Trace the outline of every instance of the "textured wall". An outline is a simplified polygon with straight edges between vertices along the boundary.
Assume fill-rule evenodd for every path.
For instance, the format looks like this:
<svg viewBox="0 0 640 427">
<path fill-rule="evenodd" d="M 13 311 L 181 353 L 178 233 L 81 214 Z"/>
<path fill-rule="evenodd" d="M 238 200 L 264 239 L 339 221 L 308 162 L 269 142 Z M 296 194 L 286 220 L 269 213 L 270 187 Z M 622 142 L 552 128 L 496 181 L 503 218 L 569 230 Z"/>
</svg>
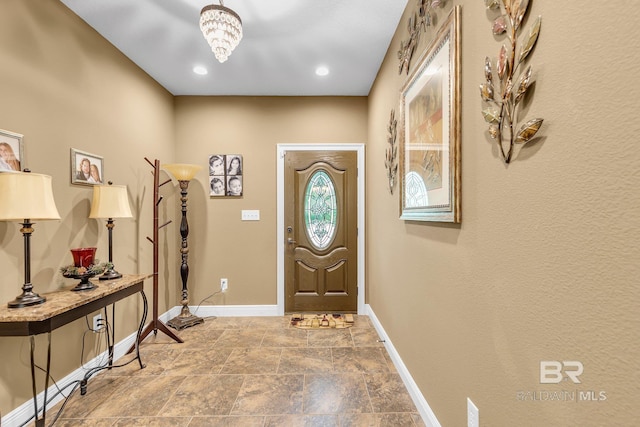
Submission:
<svg viewBox="0 0 640 427">
<path fill-rule="evenodd" d="M 152 269 L 152 248 L 144 237 L 152 235 L 152 213 L 153 181 L 143 157 L 169 159 L 173 156 L 173 97 L 58 1 L 4 0 L 0 6 L 0 112 L 0 128 L 24 134 L 25 165 L 34 172 L 52 175 L 54 195 L 61 220 L 36 222 L 32 240 L 32 280 L 36 292 L 48 292 L 74 283 L 58 274 L 59 268 L 73 263 L 69 248 L 84 246 L 97 246 L 97 258 L 108 260 L 108 238 L 104 220 L 88 219 L 92 193 L 91 187 L 70 184 L 70 147 L 103 156 L 105 179 L 127 185 L 134 218 L 117 220 L 114 232 L 114 260 L 120 272 L 149 273 Z M 0 412 L 4 415 L 31 398 L 28 338 L 0 338 Z M 19 223 L 0 222 L 0 270 L 2 274 L 0 301 L 4 304 L 19 294 L 23 282 L 23 245 Z M 81 319 L 53 333 L 52 375 L 57 381 L 79 367 L 85 321 Z M 117 341 L 134 332 L 136 324 L 130 320 L 141 315 L 140 298 L 129 298 L 117 305 Z M 46 336 L 38 336 L 37 362 L 43 367 L 46 363 Z M 85 340 L 85 362 L 95 356 L 95 336 L 89 334 Z M 172 296 L 162 294 L 160 312 L 166 311 L 167 299 L 173 307 L 176 291 Z M 163 244 L 174 248 L 173 240 L 161 235 Z M 168 189 L 167 197 L 175 204 L 173 189 Z M 149 280 L 146 293 L 151 294 Z"/>
<path fill-rule="evenodd" d="M 638 239 L 640 235 L 639 151 L 635 148 L 639 125 L 637 117 L 639 88 L 634 75 L 640 61 L 631 49 L 640 39 L 636 23 L 640 15 L 634 1 L 615 1 L 599 8 L 573 2 L 531 2 L 531 16 L 542 15 L 541 35 L 531 57 L 536 90 L 525 117 L 544 117 L 540 143 L 521 151 L 510 165 L 505 167 L 487 138 L 478 87 L 483 80 L 484 56 L 495 57 L 501 44 L 492 36 L 483 1 L 458 1 L 462 6 L 462 225 L 404 222 L 398 219 L 398 196 L 385 192 L 384 152 L 389 111 L 397 106 L 404 75 L 398 77 L 396 51 L 407 35 L 405 22 L 415 6 L 411 1 L 370 95 L 367 191 L 367 269 L 369 301 L 443 426 L 466 424 L 466 396 L 480 408 L 481 424 L 505 426 L 636 425 L 640 412 L 635 403 L 638 392 L 639 339 Z M 585 365 L 581 383 L 539 384 L 540 360 L 579 360 Z M 517 391 L 565 391 L 606 391 L 606 402 L 524 402 L 517 399 Z M 441 23 L 453 5 L 450 1 L 438 14 Z M 415 57 L 419 57 L 429 37 L 424 37 Z"/>
</svg>

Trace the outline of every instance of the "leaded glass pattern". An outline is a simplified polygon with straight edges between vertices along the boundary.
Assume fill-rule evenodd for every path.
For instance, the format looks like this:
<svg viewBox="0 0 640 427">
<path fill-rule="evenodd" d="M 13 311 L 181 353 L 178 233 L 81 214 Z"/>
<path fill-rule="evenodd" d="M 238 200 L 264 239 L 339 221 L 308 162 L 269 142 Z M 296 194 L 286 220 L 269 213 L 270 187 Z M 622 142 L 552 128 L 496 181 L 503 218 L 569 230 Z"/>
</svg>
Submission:
<svg viewBox="0 0 640 427">
<path fill-rule="evenodd" d="M 311 176 L 305 190 L 304 201 L 304 215 L 305 227 L 308 238 L 315 247 L 321 250 L 327 248 L 333 239 L 335 235 L 337 227 L 337 198 L 334 184 L 327 172 L 323 170 L 318 170 Z"/>
<path fill-rule="evenodd" d="M 423 207 L 428 206 L 428 196 L 426 186 L 423 179 L 418 173 L 412 171 L 406 174 L 405 183 L 405 205 L 407 208 L 414 207 Z"/>
</svg>

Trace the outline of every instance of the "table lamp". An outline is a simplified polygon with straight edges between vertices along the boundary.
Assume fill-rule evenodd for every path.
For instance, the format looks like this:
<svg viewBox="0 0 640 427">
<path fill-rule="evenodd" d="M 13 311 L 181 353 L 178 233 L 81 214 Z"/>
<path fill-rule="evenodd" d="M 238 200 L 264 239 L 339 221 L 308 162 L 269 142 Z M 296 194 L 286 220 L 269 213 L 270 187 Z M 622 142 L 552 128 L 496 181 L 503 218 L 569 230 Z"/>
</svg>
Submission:
<svg viewBox="0 0 640 427">
<path fill-rule="evenodd" d="M 189 231 L 187 219 L 187 190 L 189 182 L 202 167 L 197 165 L 183 164 L 167 164 L 162 167 L 169 172 L 179 183 L 181 191 L 181 201 L 182 217 L 180 227 L 180 233 L 182 238 L 181 251 L 182 262 L 180 271 L 182 282 L 182 308 L 180 314 L 167 322 L 167 325 L 179 330 L 192 326 L 203 323 L 203 319 L 190 313 L 188 305 L 188 295 L 187 282 L 189 271 L 187 260 L 188 258 L 188 251 L 187 238 Z"/>
<path fill-rule="evenodd" d="M 43 303 L 47 299 L 33 292 L 33 286 L 31 280 L 30 239 L 33 232 L 33 220 L 44 220 L 61 219 L 56 207 L 52 191 L 52 180 L 50 176 L 46 175 L 31 173 L 27 170 L 24 172 L 0 172 L 0 221 L 19 221 L 22 225 L 20 231 L 23 235 L 24 247 L 24 278 L 25 282 L 22 287 L 23 293 L 8 303 L 8 308 L 19 308 Z"/>
<path fill-rule="evenodd" d="M 114 227 L 114 218 L 131 218 L 132 215 L 128 199 L 127 187 L 124 185 L 113 185 L 110 180 L 107 185 L 94 185 L 92 204 L 89 218 L 102 219 L 107 218 L 107 224 L 109 244 L 108 248 L 109 262 L 107 269 L 99 278 L 101 280 L 111 280 L 120 278 L 123 276 L 114 269 L 113 258 L 112 232 Z"/>
</svg>

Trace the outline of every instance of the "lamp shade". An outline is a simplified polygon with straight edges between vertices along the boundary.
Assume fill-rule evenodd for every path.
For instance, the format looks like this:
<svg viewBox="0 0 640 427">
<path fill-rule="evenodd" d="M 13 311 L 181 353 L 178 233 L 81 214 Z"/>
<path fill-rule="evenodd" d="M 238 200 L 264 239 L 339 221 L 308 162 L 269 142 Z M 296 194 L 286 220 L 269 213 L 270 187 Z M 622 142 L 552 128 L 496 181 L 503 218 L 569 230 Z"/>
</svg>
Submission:
<svg viewBox="0 0 640 427">
<path fill-rule="evenodd" d="M 0 220 L 9 221 L 22 221 L 26 219 L 33 220 L 44 220 L 61 219 L 53 197 L 51 176 L 26 172 L 2 172 L 0 175 Z"/>
<path fill-rule="evenodd" d="M 95 185 L 93 188 L 93 199 L 89 218 L 131 218 L 132 215 L 128 199 L 127 187 L 124 185 Z"/>
<path fill-rule="evenodd" d="M 198 171 L 202 169 L 202 166 L 189 164 L 166 164 L 162 167 L 169 172 L 173 177 L 179 181 L 190 181 L 195 176 Z"/>
</svg>

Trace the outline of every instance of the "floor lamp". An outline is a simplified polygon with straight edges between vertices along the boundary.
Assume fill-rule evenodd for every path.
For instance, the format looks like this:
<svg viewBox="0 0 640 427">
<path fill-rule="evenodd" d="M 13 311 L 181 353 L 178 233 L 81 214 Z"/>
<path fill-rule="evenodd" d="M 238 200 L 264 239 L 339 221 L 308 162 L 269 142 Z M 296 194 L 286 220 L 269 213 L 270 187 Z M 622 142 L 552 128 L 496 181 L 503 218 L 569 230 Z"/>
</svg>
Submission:
<svg viewBox="0 0 640 427">
<path fill-rule="evenodd" d="M 109 258 L 106 271 L 98 278 L 101 280 L 111 280 L 121 278 L 122 274 L 114 270 L 113 257 L 112 232 L 115 225 L 113 218 L 131 218 L 132 215 L 128 199 L 127 187 L 123 185 L 113 185 L 110 180 L 108 185 L 94 185 L 93 190 L 93 199 L 89 218 L 102 219 L 107 218 L 108 240 L 108 254 Z"/>
<path fill-rule="evenodd" d="M 197 165 L 183 164 L 166 164 L 162 167 L 169 172 L 179 183 L 181 191 L 181 209 L 182 215 L 180 227 L 180 232 L 182 240 L 181 245 L 181 253 L 182 261 L 180 269 L 180 273 L 182 282 L 182 309 L 179 315 L 168 321 L 167 325 L 179 330 L 199 324 L 204 323 L 203 319 L 190 313 L 188 305 L 188 293 L 187 282 L 189 271 L 188 262 L 188 248 L 187 239 L 189 231 L 187 219 L 187 191 L 189 183 L 195 175 L 202 167 Z"/>
<path fill-rule="evenodd" d="M 0 221 L 16 221 L 21 222 L 22 226 L 20 230 L 23 235 L 24 247 L 24 283 L 22 287 L 23 293 L 7 304 L 9 308 L 18 308 L 40 304 L 45 302 L 46 298 L 34 293 L 31 281 L 31 262 L 30 239 L 33 232 L 33 220 L 44 220 L 61 219 L 56 207 L 52 191 L 52 181 L 50 176 L 32 173 L 27 170 L 23 172 L 0 172 Z"/>
</svg>

